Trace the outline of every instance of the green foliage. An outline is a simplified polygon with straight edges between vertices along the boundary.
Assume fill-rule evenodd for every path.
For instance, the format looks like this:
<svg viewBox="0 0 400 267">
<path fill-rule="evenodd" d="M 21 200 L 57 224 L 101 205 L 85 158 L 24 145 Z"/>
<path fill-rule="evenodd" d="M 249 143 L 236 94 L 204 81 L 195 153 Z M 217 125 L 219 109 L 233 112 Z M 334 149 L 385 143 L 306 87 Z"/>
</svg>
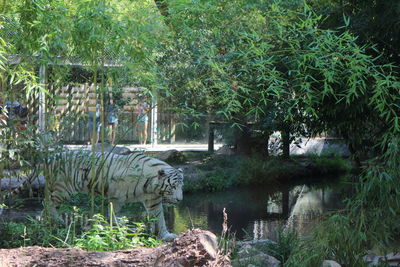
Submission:
<svg viewBox="0 0 400 267">
<path fill-rule="evenodd" d="M 185 182 L 184 191 L 191 191 L 203 190 L 212 191 L 223 191 L 231 187 L 264 184 L 279 184 L 304 177 L 308 177 L 324 175 L 336 175 L 345 173 L 351 171 L 351 165 L 345 160 L 339 157 L 316 156 L 316 155 L 307 157 L 295 158 L 291 161 L 286 161 L 276 157 L 270 157 L 265 159 L 256 154 L 249 157 L 228 156 L 216 155 L 206 160 L 204 164 L 198 166 L 199 174 L 203 173 L 199 178 L 187 179 Z"/>
<path fill-rule="evenodd" d="M 271 241 L 256 243 L 252 245 L 252 249 L 255 253 L 258 251 L 263 252 L 268 255 L 270 255 L 274 257 L 281 262 L 281 266 L 292 266 L 286 264 L 287 261 L 292 254 L 298 247 L 300 243 L 300 240 L 296 233 L 292 232 L 288 232 L 282 229 L 277 229 L 277 235 L 276 242 Z M 267 263 L 254 263 L 258 266 L 262 266 Z M 239 255 L 234 255 L 233 259 L 237 258 Z"/>
<path fill-rule="evenodd" d="M 313 233 L 312 237 L 301 242 L 294 249 L 287 262 L 287 266 L 320 266 L 324 260 L 331 259 L 336 261 L 345 266 L 366 266 L 366 265 L 362 257 L 366 254 L 367 250 L 366 241 L 367 241 L 365 233 L 354 227 L 347 216 L 338 215 L 334 215 L 317 228 Z"/>
<path fill-rule="evenodd" d="M 349 257 L 362 256 L 361 244 L 369 246 L 373 243 L 385 247 L 398 235 L 400 206 L 398 197 L 399 153 L 394 147 L 398 147 L 399 125 L 399 84 L 397 67 L 391 64 L 383 64 L 374 45 L 362 43 L 351 31 L 356 25 L 369 25 L 354 23 L 352 29 L 341 27 L 337 29 L 326 29 L 325 18 L 314 12 L 303 0 L 290 5 L 284 1 L 210 1 L 185 5 L 171 4 L 176 21 L 175 27 L 183 40 L 178 45 L 185 50 L 175 54 L 172 60 L 185 62 L 182 66 L 167 64 L 168 68 L 174 67 L 175 72 L 171 77 L 171 85 L 186 90 L 181 96 L 192 94 L 185 104 L 201 112 L 207 111 L 221 114 L 234 125 L 243 125 L 250 121 L 255 123 L 255 130 L 267 131 L 274 127 L 293 132 L 301 132 L 300 125 L 306 125 L 310 135 L 329 129 L 345 138 L 353 152 L 367 159 L 378 155 L 382 156 L 368 161 L 364 171 L 357 181 L 357 193 L 349 202 L 348 212 L 340 223 L 333 219 L 333 227 L 326 227 L 326 241 L 335 251 L 328 256 L 335 256 L 345 264 L 358 264 Z M 393 1 L 383 4 L 376 1 L 343 2 L 353 17 L 364 16 L 377 20 L 377 14 L 388 8 L 396 12 Z M 324 166 L 333 166 L 333 160 L 322 159 L 315 163 Z M 310 252 L 304 259 L 316 257 L 324 249 Z M 395 39 L 389 34 L 384 37 L 395 43 Z M 193 73 L 197 83 L 190 83 Z M 185 43 L 197 45 L 186 48 Z M 392 27 L 385 27 L 385 31 L 392 31 Z M 351 23 L 345 18 L 346 26 Z M 394 15 L 390 22 L 398 18 Z M 324 3 L 312 3 L 316 6 Z M 185 74 L 178 78 L 181 72 Z M 373 146 L 373 153 L 369 153 Z M 328 248 L 326 243 L 323 248 Z"/>
<path fill-rule="evenodd" d="M 91 229 L 83 234 L 80 238 L 76 239 L 75 247 L 82 248 L 94 251 L 106 251 L 124 249 L 129 249 L 146 246 L 147 247 L 153 247 L 162 243 L 157 240 L 149 237 L 144 233 L 145 225 L 141 223 L 136 223 L 133 225 L 128 225 L 128 220 L 124 217 L 118 219 L 119 221 L 115 223 L 109 223 L 101 214 L 96 214 L 91 220 L 92 222 Z"/>
<path fill-rule="evenodd" d="M 350 162 L 349 161 L 337 156 L 310 156 L 311 162 L 315 165 L 315 169 L 322 175 L 328 174 L 332 175 L 333 174 L 338 174 L 348 172 L 350 171 L 352 167 Z"/>
<path fill-rule="evenodd" d="M 289 162 L 282 161 L 279 159 L 272 157 L 268 159 L 264 159 L 256 155 L 248 158 L 244 158 L 238 165 L 237 179 L 239 184 L 249 185 L 250 184 L 257 184 L 278 183 L 279 179 L 284 179 L 290 177 L 296 173 L 296 168 Z"/>
<path fill-rule="evenodd" d="M 202 182 L 203 183 L 206 190 L 211 191 L 222 191 L 227 189 L 233 185 L 235 181 L 234 180 L 233 171 L 230 169 L 226 170 L 222 169 L 218 169 L 210 174 L 206 174 Z"/>
<path fill-rule="evenodd" d="M 141 223 L 136 223 L 128 224 L 128 220 L 124 217 L 116 218 L 116 222 L 109 223 L 102 215 L 97 214 L 87 222 L 82 217 L 84 213 L 74 208 L 74 212 L 69 214 L 71 219 L 67 224 L 51 224 L 32 218 L 28 218 L 28 221 L 24 223 L 16 222 L 4 222 L 0 223 L 0 233 L 2 237 L 0 243 L 0 248 L 13 248 L 23 246 L 34 246 L 36 245 L 48 247 L 77 247 L 89 250 L 96 250 L 101 251 L 123 249 L 142 247 L 153 247 L 162 243 L 147 234 L 145 224 Z M 90 230 L 85 230 L 88 224 L 90 226 Z"/>
<path fill-rule="evenodd" d="M 385 155 L 370 161 L 369 166 L 364 168 L 362 175 L 359 177 L 360 181 L 355 185 L 356 193 L 351 199 L 348 199 L 345 211 L 341 214 L 331 216 L 320 226 L 316 230 L 310 238 L 301 243 L 297 250 L 290 257 L 288 266 L 315 266 L 321 263 L 325 259 L 333 259 L 346 266 L 366 266 L 361 257 L 366 255 L 368 250 L 377 250 L 386 253 L 396 250 L 398 237 L 400 232 L 399 223 L 400 198 L 398 194 L 399 183 L 399 179 L 394 179 L 400 174 L 399 170 L 397 138 L 391 142 Z"/>
<path fill-rule="evenodd" d="M 173 1 L 170 5 L 171 15 L 169 19 L 178 37 L 171 53 L 166 52 L 160 63 L 160 70 L 172 91 L 175 101 L 187 112 L 222 116 L 234 126 L 243 126 L 250 122 L 255 123 L 250 128 L 264 137 L 274 130 L 284 130 L 294 134 L 312 135 L 325 130 L 333 130 L 344 137 L 357 150 L 366 149 L 363 140 L 371 140 L 372 145 L 391 123 L 381 119 L 391 115 L 383 113 L 395 110 L 383 107 L 383 102 L 393 103 L 391 96 L 396 95 L 398 83 L 393 65 L 379 63 L 379 58 L 369 54 L 376 49 L 370 45 L 359 44 L 357 38 L 345 26 L 338 29 L 326 29 L 321 26 L 325 20 L 303 1 L 297 1 L 289 4 L 285 1 L 239 1 L 221 1 L 199 2 L 183 4 Z M 377 108 L 379 112 L 373 112 Z"/>
<path fill-rule="evenodd" d="M 90 211 L 90 197 L 87 193 L 79 192 L 70 197 L 67 201 L 63 202 L 58 209 L 61 214 L 65 212 L 66 213 L 73 213 L 75 207 L 78 207 L 81 212 L 86 213 Z M 98 195 L 96 195 L 94 199 L 94 203 L 95 205 L 94 209 L 97 214 L 101 211 L 101 207 L 102 203 L 109 203 L 109 200 Z"/>
<path fill-rule="evenodd" d="M 39 221 L 33 218 L 28 218 L 28 221 L 26 223 L 8 222 L 4 222 L 0 223 L 0 233 L 2 237 L 0 241 L 0 248 L 14 248 L 24 246 L 32 246 L 36 245 L 41 246 L 50 246 L 63 247 L 66 245 L 60 240 L 65 240 L 68 232 L 68 228 L 64 227 L 56 226 L 47 224 L 42 221 Z"/>
<path fill-rule="evenodd" d="M 12 222 L 4 222 L 0 224 L 0 231 L 2 238 L 0 241 L 0 247 L 3 248 L 13 248 L 22 246 L 24 242 L 25 238 L 23 236 L 24 231 L 26 231 L 26 227 L 24 224 Z"/>
<path fill-rule="evenodd" d="M 271 243 L 269 248 L 266 250 L 270 253 L 267 253 L 277 259 L 284 265 L 293 251 L 297 246 L 299 242 L 299 239 L 296 233 L 292 232 L 288 232 L 281 229 L 279 229 L 277 233 L 277 238 L 276 243 Z"/>
<path fill-rule="evenodd" d="M 398 64 L 400 59 L 399 54 L 400 49 L 399 40 L 400 33 L 399 20 L 400 10 L 398 7 L 398 1 L 394 0 L 380 1 L 367 0 L 361 1 L 346 1 L 331 0 L 329 1 L 318 1 L 314 6 L 318 12 L 330 14 L 324 23 L 324 27 L 331 27 L 340 26 L 344 24 L 348 26 L 359 38 L 359 43 L 371 42 L 377 44 L 380 52 L 385 56 L 381 60 L 388 62 L 395 62 Z"/>
<path fill-rule="evenodd" d="M 382 156 L 368 162 L 368 167 L 365 167 L 359 181 L 355 186 L 357 194 L 348 202 L 349 218 L 355 218 L 355 227 L 365 234 L 368 241 L 373 246 L 382 250 L 392 247 L 397 240 L 400 234 L 400 223 L 399 219 L 400 209 L 400 179 L 398 179 L 400 174 L 399 147 L 399 139 L 397 135 L 388 145 L 386 153 Z"/>
</svg>

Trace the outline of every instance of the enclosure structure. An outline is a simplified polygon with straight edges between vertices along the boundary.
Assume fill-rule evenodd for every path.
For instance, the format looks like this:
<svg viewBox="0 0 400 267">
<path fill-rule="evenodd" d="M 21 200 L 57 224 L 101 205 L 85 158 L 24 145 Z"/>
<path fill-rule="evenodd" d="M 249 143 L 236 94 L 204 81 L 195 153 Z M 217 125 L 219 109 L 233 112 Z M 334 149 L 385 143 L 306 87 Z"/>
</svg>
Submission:
<svg viewBox="0 0 400 267">
<path fill-rule="evenodd" d="M 58 89 L 53 89 L 57 96 L 53 108 L 48 108 L 53 118 L 57 118 L 72 111 L 72 114 L 77 114 L 79 118 L 73 117 L 74 121 L 68 129 L 62 133 L 64 143 L 84 143 L 88 141 L 90 134 L 88 124 L 88 112 L 96 112 L 96 102 L 98 98 L 95 90 L 94 85 L 84 84 L 77 86 L 64 86 Z M 118 107 L 118 122 L 117 139 L 121 143 L 134 143 L 138 141 L 137 129 L 136 124 L 139 116 L 138 107 L 141 101 L 145 101 L 141 97 L 143 94 L 143 88 L 135 87 L 122 87 L 122 97 L 126 103 Z M 176 115 L 169 111 L 167 107 L 160 106 L 155 102 L 151 104 L 151 108 L 148 113 L 149 121 L 147 129 L 151 144 L 157 144 L 158 142 L 169 143 L 175 142 L 175 126 L 174 119 Z M 62 123 L 60 121 L 55 121 L 56 124 Z M 57 128 L 57 125 L 53 125 Z"/>
</svg>

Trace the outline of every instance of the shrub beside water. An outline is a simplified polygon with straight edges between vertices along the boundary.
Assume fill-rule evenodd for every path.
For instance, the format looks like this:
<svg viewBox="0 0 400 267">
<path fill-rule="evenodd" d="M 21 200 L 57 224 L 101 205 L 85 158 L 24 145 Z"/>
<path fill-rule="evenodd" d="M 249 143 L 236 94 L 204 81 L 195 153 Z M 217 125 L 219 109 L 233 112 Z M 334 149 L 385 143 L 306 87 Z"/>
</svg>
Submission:
<svg viewBox="0 0 400 267">
<path fill-rule="evenodd" d="M 249 260 L 240 262 L 240 259 L 243 255 L 236 249 L 232 255 L 233 266 L 246 266 L 250 265 L 259 266 L 268 266 L 268 263 L 261 257 L 256 256 L 261 252 L 274 257 L 281 262 L 281 266 L 292 266 L 286 264 L 290 256 L 293 252 L 299 246 L 300 240 L 298 236 L 295 232 L 290 231 L 286 231 L 282 229 L 277 229 L 277 235 L 276 242 L 270 241 L 254 243 L 251 245 L 252 249 L 246 249 L 244 253 Z"/>
<path fill-rule="evenodd" d="M 367 241 L 365 233 L 353 225 L 349 218 L 349 217 L 337 214 L 330 217 L 315 229 L 309 237 L 301 241 L 293 250 L 287 262 L 287 266 L 300 267 L 309 267 L 320 266 L 325 259 L 334 260 L 345 266 L 349 266 L 360 267 L 367 266 L 362 257 L 367 254 Z"/>
<path fill-rule="evenodd" d="M 311 156 L 309 157 L 311 161 L 315 166 L 316 171 L 318 171 L 320 175 L 328 174 L 330 175 L 343 173 L 348 171 L 352 168 L 351 163 L 347 160 L 345 160 L 337 156 L 332 157 L 324 156 Z"/>
<path fill-rule="evenodd" d="M 202 190 L 211 191 L 222 191 L 234 186 L 245 185 L 270 184 L 278 184 L 301 178 L 322 175 L 337 175 L 351 170 L 351 166 L 346 160 L 339 157 L 316 156 L 304 157 L 294 157 L 290 160 L 285 161 L 277 157 L 270 157 L 266 159 L 256 155 L 251 157 L 225 156 L 216 155 L 198 167 L 198 171 L 201 175 L 195 179 L 186 179 L 184 188 L 185 192 Z"/>
</svg>

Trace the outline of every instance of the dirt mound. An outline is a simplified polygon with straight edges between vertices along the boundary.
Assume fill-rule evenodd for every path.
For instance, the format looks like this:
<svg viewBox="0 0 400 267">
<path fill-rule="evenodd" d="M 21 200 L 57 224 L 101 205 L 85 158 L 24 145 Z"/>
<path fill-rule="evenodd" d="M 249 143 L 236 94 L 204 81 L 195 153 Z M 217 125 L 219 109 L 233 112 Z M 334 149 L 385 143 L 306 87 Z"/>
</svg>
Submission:
<svg viewBox="0 0 400 267">
<path fill-rule="evenodd" d="M 163 267 L 182 266 L 186 267 L 193 266 L 231 266 L 228 257 L 219 254 L 217 250 L 217 243 L 215 235 L 207 231 L 195 229 L 185 233 L 176 239 L 171 243 L 153 248 L 142 248 L 131 250 L 126 250 L 107 252 L 90 252 L 80 249 L 71 248 L 67 249 L 45 248 L 36 246 L 32 247 L 25 247 L 14 249 L 0 249 L 0 267 L 11 266 L 102 266 L 106 267 L 119 266 L 146 266 Z"/>
</svg>

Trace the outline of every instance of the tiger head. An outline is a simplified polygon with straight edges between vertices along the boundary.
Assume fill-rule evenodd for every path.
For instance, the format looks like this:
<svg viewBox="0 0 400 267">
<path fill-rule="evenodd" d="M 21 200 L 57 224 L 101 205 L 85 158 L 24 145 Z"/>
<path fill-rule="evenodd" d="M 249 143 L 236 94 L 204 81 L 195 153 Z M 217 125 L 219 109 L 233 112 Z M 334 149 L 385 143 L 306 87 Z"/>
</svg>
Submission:
<svg viewBox="0 0 400 267">
<path fill-rule="evenodd" d="M 169 168 L 163 168 L 158 171 L 159 180 L 161 185 L 160 189 L 160 193 L 163 198 L 163 203 L 169 203 L 173 204 L 177 203 L 183 199 L 183 189 L 182 191 L 183 183 L 183 170 L 179 168 L 177 169 L 171 167 Z"/>
</svg>

